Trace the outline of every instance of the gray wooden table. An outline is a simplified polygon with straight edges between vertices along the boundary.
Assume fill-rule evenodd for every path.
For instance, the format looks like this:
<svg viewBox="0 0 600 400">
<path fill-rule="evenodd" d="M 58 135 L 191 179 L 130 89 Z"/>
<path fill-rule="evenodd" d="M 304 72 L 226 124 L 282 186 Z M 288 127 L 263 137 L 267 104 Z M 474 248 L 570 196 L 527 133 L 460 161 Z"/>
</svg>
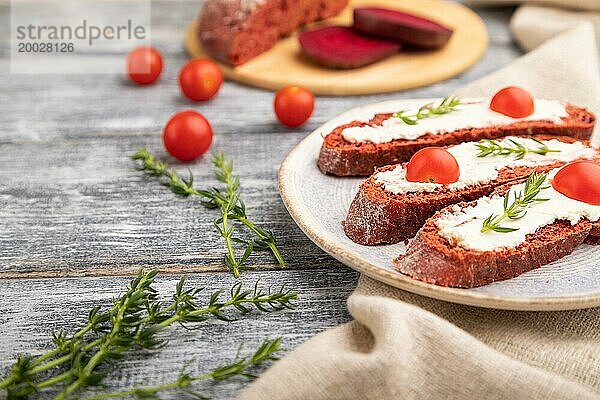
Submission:
<svg viewBox="0 0 600 400">
<path fill-rule="evenodd" d="M 212 290 L 231 286 L 236 281 L 222 266 L 223 244 L 211 225 L 215 214 L 206 211 L 196 200 L 177 198 L 152 179 L 135 170 L 129 156 L 142 145 L 161 157 L 166 157 L 159 138 L 162 127 L 172 112 L 189 107 L 200 111 L 212 122 L 216 136 L 212 151 L 223 150 L 235 161 L 251 217 L 274 231 L 289 269 L 280 270 L 269 255 L 254 255 L 249 262 L 257 270 L 244 273 L 241 279 L 249 285 L 259 278 L 265 285 L 285 284 L 298 290 L 300 298 L 294 311 L 266 315 L 252 314 L 233 323 L 209 322 L 193 333 L 176 328 L 171 331 L 172 345 L 160 352 L 131 359 L 110 377 L 114 388 L 128 387 L 140 382 L 157 383 L 175 377 L 182 363 L 193 358 L 192 372 L 200 372 L 233 359 L 238 343 L 244 341 L 251 350 L 267 336 L 283 336 L 286 349 L 291 349 L 320 331 L 350 320 L 344 302 L 356 284 L 358 275 L 320 250 L 296 227 L 279 198 L 276 176 L 279 164 L 290 149 L 316 127 L 352 106 L 394 98 L 448 96 L 453 90 L 508 63 L 521 53 L 511 40 L 507 25 L 512 9 L 480 10 L 490 31 L 490 47 L 481 62 L 459 77 L 425 88 L 402 93 L 359 97 L 319 97 L 314 115 L 306 126 L 289 131 L 275 122 L 272 107 L 273 93 L 226 82 L 215 100 L 205 104 L 188 103 L 178 94 L 177 71 L 187 58 L 182 45 L 185 26 L 200 9 L 199 0 L 155 1 L 153 5 L 153 42 L 165 57 L 166 70 L 159 84 L 148 88 L 130 86 L 120 75 L 12 75 L 8 73 L 8 4 L 0 5 L 0 257 L 0 373 L 4 374 L 19 353 L 35 353 L 49 347 L 49 332 L 59 328 L 74 329 L 84 321 L 87 310 L 94 304 L 107 304 L 140 268 L 159 268 L 162 272 L 157 286 L 165 295 L 172 291 L 179 274 L 188 274 L 192 285 L 205 286 Z M 207 395 L 217 398 L 232 398 L 246 383 L 241 379 L 205 388 Z M 213 184 L 209 157 L 189 165 L 199 183 Z M 182 172 L 188 166 L 174 164 Z M 119 57 L 123 55 L 108 54 L 104 57 Z"/>
</svg>

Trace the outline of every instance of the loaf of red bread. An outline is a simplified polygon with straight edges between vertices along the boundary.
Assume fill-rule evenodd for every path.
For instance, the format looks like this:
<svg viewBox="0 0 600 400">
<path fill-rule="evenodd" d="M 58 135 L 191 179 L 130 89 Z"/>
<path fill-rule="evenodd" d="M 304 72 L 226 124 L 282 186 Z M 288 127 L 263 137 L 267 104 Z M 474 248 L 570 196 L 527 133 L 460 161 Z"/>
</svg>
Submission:
<svg viewBox="0 0 600 400">
<path fill-rule="evenodd" d="M 199 27 L 199 38 L 203 48 L 213 57 L 228 64 L 240 65 L 273 47 L 280 38 L 288 35 L 304 24 L 331 17 L 339 13 L 348 4 L 348 0 L 206 0 L 201 13 Z"/>
</svg>

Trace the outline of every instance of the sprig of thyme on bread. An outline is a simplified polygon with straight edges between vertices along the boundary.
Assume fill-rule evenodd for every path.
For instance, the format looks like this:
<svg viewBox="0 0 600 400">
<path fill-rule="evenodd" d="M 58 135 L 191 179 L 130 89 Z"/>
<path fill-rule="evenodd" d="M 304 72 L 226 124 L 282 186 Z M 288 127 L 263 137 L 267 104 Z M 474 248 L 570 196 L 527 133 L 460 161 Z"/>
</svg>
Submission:
<svg viewBox="0 0 600 400">
<path fill-rule="evenodd" d="M 215 291 L 204 301 L 200 296 L 202 288 L 185 288 L 185 278 L 181 278 L 169 303 L 160 303 L 157 292 L 153 287 L 158 271 L 140 272 L 131 283 L 126 292 L 114 300 L 112 307 L 104 311 L 99 305 L 91 309 L 85 326 L 71 335 L 62 330 L 52 333 L 55 348 L 38 357 L 24 356 L 19 357 L 4 380 L 0 382 L 0 389 L 5 389 L 9 399 L 24 399 L 35 393 L 44 393 L 43 398 L 67 399 L 81 398 L 88 387 L 101 385 L 105 379 L 108 366 L 115 368 L 119 360 L 131 351 L 142 349 L 152 350 L 166 346 L 169 340 L 157 334 L 170 326 L 179 325 L 188 328 L 213 318 L 228 322 L 234 320 L 233 310 L 244 315 L 252 311 L 267 312 L 293 308 L 298 294 L 283 287 L 277 290 L 261 289 L 258 282 L 250 289 L 244 289 L 239 282 L 231 288 L 227 297 L 223 290 Z M 192 377 L 183 372 L 177 380 L 168 384 L 134 389 L 128 391 L 94 396 L 94 399 L 116 398 L 130 395 L 142 398 L 156 398 L 156 392 L 176 388 L 188 390 L 193 382 L 203 379 L 221 380 L 234 376 L 252 376 L 247 368 L 271 359 L 274 352 L 279 351 L 279 339 L 265 342 L 251 358 L 238 358 L 233 363 L 198 377 Z M 154 397 L 142 396 L 152 393 Z"/>
<path fill-rule="evenodd" d="M 508 156 L 513 155 L 516 160 L 520 160 L 530 153 L 545 155 L 549 153 L 557 153 L 562 150 L 556 149 L 551 149 L 543 142 L 534 138 L 530 138 L 540 146 L 536 148 L 530 148 L 512 139 L 508 139 L 511 145 L 504 145 L 498 141 L 494 140 L 484 139 L 477 143 L 476 145 L 479 152 L 476 156 L 481 157 Z"/>
<path fill-rule="evenodd" d="M 544 186 L 548 174 L 533 172 L 528 178 L 522 191 L 516 192 L 508 191 L 504 196 L 503 207 L 504 211 L 502 215 L 493 214 L 484 220 L 481 230 L 482 233 L 492 231 L 502 233 L 512 232 L 519 229 L 501 226 L 501 222 L 507 219 L 516 220 L 524 217 L 527 213 L 526 209 L 531 205 L 537 202 L 543 202 L 549 200 L 545 198 L 539 198 L 540 192 L 545 189 L 549 188 L 549 186 Z M 513 199 L 510 203 L 511 192 L 513 193 Z"/>
<path fill-rule="evenodd" d="M 416 125 L 423 119 L 446 114 L 457 110 L 457 106 L 461 104 L 461 99 L 455 95 L 446 97 L 437 105 L 433 102 L 421 106 L 416 114 L 406 114 L 408 110 L 402 110 L 393 114 L 392 117 L 400 119 L 405 123 L 409 125 Z"/>
<path fill-rule="evenodd" d="M 224 185 L 224 189 L 214 188 L 207 190 L 199 190 L 194 187 L 194 178 L 190 170 L 188 179 L 179 176 L 174 170 L 170 170 L 166 163 L 156 160 L 154 156 L 145 149 L 141 149 L 131 157 L 141 163 L 141 170 L 152 176 L 167 178 L 165 184 L 177 195 L 185 197 L 190 196 L 197 196 L 203 199 L 202 204 L 211 209 L 219 209 L 221 216 L 214 221 L 215 227 L 225 241 L 227 252 L 224 258 L 224 265 L 238 278 L 241 270 L 250 268 L 243 265 L 254 251 L 270 251 L 281 267 L 285 269 L 285 263 L 277 246 L 276 239 L 272 232 L 257 225 L 248 218 L 245 205 L 241 198 L 240 185 L 240 180 L 238 176 L 233 175 L 233 162 L 229 160 L 221 153 L 217 153 L 213 159 L 216 179 Z M 245 240 L 236 236 L 236 227 L 232 222 L 238 222 L 247 228 L 255 238 L 249 240 Z M 234 243 L 245 245 L 245 249 L 239 259 L 235 256 Z"/>
</svg>

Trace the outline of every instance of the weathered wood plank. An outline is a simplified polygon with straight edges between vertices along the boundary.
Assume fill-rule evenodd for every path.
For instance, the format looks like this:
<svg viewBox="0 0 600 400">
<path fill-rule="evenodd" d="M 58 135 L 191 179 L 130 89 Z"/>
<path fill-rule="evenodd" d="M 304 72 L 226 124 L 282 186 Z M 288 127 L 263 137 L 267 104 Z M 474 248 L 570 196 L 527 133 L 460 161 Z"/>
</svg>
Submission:
<svg viewBox="0 0 600 400">
<path fill-rule="evenodd" d="M 8 74 L 8 23 L 0 24 L 0 158 L 0 277 L 117 274 L 134 273 L 140 266 L 155 267 L 174 272 L 219 270 L 223 247 L 210 225 L 214 215 L 204 210 L 195 200 L 177 198 L 151 179 L 133 170 L 129 155 L 139 146 L 146 146 L 160 156 L 166 156 L 160 145 L 160 130 L 173 111 L 186 108 L 198 109 L 212 121 L 216 134 L 215 149 L 225 150 L 236 162 L 251 216 L 275 231 L 291 270 L 246 272 L 242 279 L 248 284 L 259 278 L 267 285 L 285 283 L 301 292 L 297 311 L 267 315 L 253 314 L 230 325 L 214 321 L 191 333 L 178 328 L 171 332 L 172 345 L 156 354 L 138 356 L 125 362 L 123 371 L 111 377 L 111 388 L 121 388 L 141 382 L 160 382 L 175 376 L 183 362 L 196 358 L 191 372 L 201 372 L 231 360 L 241 340 L 251 349 L 266 336 L 284 335 L 288 350 L 318 332 L 348 320 L 344 300 L 356 284 L 357 274 L 341 265 L 314 246 L 295 225 L 281 204 L 275 183 L 278 164 L 291 147 L 320 124 L 353 106 L 393 98 L 444 96 L 461 86 L 504 65 L 521 53 L 512 43 L 507 25 L 511 9 L 481 10 L 490 31 L 491 46 L 481 62 L 461 76 L 429 87 L 396 94 L 342 98 L 318 97 L 315 113 L 305 128 L 287 130 L 275 122 L 271 108 L 272 93 L 227 82 L 215 100 L 202 104 L 189 103 L 180 97 L 176 76 L 187 57 L 182 48 L 184 27 L 199 11 L 199 0 L 153 1 L 153 43 L 165 55 L 166 71 L 158 85 L 146 88 L 133 87 L 118 75 L 24 76 Z M 0 280 L 0 373 L 5 371 L 18 353 L 43 351 L 49 345 L 48 332 L 60 328 L 75 329 L 85 319 L 85 313 L 93 304 L 109 304 L 111 298 L 121 292 L 129 278 L 117 277 L 80 278 L 74 279 Z M 227 272 L 193 273 L 189 283 L 207 286 L 208 292 L 235 282 Z M 231 398 L 246 384 L 239 380 L 208 388 L 206 394 L 214 398 Z M 189 165 L 199 182 L 211 183 L 208 159 Z M 157 287 L 165 295 L 172 290 L 178 277 L 160 277 Z M 253 257 L 251 264 L 264 269 L 276 268 L 269 255 Z M 8 2 L 0 2 L 0 20 L 8 22 Z M 122 61 L 121 54 L 103 54 Z M 176 165 L 183 172 L 187 166 Z"/>
<path fill-rule="evenodd" d="M 187 59 L 181 47 L 182 29 L 198 5 L 192 1 L 180 3 L 164 1 L 153 4 L 155 43 L 165 53 L 167 66 L 163 80 L 157 86 L 140 88 L 127 84 L 121 77 L 78 75 L 27 76 L 0 74 L 0 87 L 6 88 L 0 102 L 4 121 L 0 126 L 0 261 L 3 266 L 0 277 L 101 275 L 134 273 L 140 266 L 154 266 L 173 271 L 210 270 L 220 269 L 223 246 L 211 224 L 215 216 L 193 201 L 177 198 L 155 182 L 135 171 L 128 157 L 137 147 L 146 146 L 161 156 L 165 155 L 160 143 L 160 129 L 174 110 L 192 107 L 202 112 L 212 121 L 216 136 L 214 149 L 224 149 L 236 162 L 251 215 L 276 233 L 290 268 L 308 268 L 315 265 L 340 266 L 311 243 L 292 222 L 279 198 L 276 183 L 278 165 L 286 153 L 309 132 L 328 119 L 349 107 L 399 96 L 405 97 L 446 95 L 459 86 L 500 66 L 519 53 L 511 42 L 505 24 L 509 9 L 483 11 L 490 28 L 491 46 L 483 61 L 461 76 L 433 86 L 395 95 L 368 96 L 347 98 L 323 97 L 318 99 L 314 117 L 301 129 L 289 130 L 276 123 L 272 111 L 272 93 L 227 82 L 216 99 L 205 104 L 191 104 L 180 97 L 176 78 L 178 67 Z M 207 158 L 189 165 L 199 182 L 210 182 L 211 169 Z M 263 268 L 274 268 L 275 264 L 267 254 L 251 259 L 251 264 Z M 8 8 L 0 7 L 5 16 Z"/>
<path fill-rule="evenodd" d="M 160 154 L 158 138 L 143 136 L 108 136 L 39 143 L 4 144 L 0 157 L 0 245 L 1 278 L 20 276 L 58 276 L 124 274 L 135 273 L 140 267 L 151 266 L 175 271 L 217 269 L 222 270 L 223 242 L 212 223 L 219 211 L 205 209 L 196 198 L 182 198 L 176 196 L 154 178 L 137 171 L 129 157 L 135 148 L 148 144 Z M 249 214 L 256 222 L 274 231 L 280 242 L 281 250 L 290 268 L 307 268 L 315 265 L 336 267 L 340 265 L 328 257 L 307 239 L 292 221 L 279 198 L 276 182 L 277 167 L 286 151 L 298 140 L 298 134 L 290 134 L 277 138 L 269 134 L 257 134 L 244 147 L 232 147 L 228 154 L 236 161 L 237 169 L 242 176 L 243 191 Z M 190 166 L 200 187 L 211 187 L 215 182 L 208 158 Z M 252 258 L 251 264 L 267 268 L 277 268 L 268 252 Z M 214 148 L 225 148 L 222 139 L 218 138 Z M 186 175 L 185 167 L 178 166 Z"/>
<path fill-rule="evenodd" d="M 243 342 L 249 352 L 267 337 L 283 336 L 285 349 L 291 349 L 314 334 L 349 319 L 344 300 L 356 284 L 357 274 L 348 270 L 317 269 L 312 271 L 268 272 L 248 272 L 244 280 L 249 287 L 259 278 L 266 285 L 285 285 L 296 289 L 299 294 L 296 310 L 266 314 L 251 313 L 232 323 L 211 320 L 198 326 L 199 330 L 189 331 L 176 327 L 167 331 L 171 344 L 166 348 L 150 354 L 142 353 L 124 361 L 121 368 L 115 368 L 108 381 L 113 389 L 123 388 L 143 382 L 156 384 L 175 377 L 184 363 L 192 360 L 190 371 L 199 374 L 233 359 L 239 344 Z M 130 278 L 100 278 L 0 281 L 0 377 L 3 375 L 19 353 L 40 353 L 50 346 L 50 332 L 59 329 L 75 330 L 84 323 L 88 310 L 95 305 L 109 306 L 112 298 L 123 291 Z M 189 287 L 208 286 L 203 296 L 208 296 L 210 291 L 220 288 L 228 288 L 236 281 L 227 273 L 191 275 L 188 282 Z M 207 394 L 214 398 L 231 398 L 245 384 L 245 380 L 235 380 L 225 384 L 207 387 Z M 173 292 L 178 277 L 160 275 L 155 286 L 166 301 Z"/>
</svg>

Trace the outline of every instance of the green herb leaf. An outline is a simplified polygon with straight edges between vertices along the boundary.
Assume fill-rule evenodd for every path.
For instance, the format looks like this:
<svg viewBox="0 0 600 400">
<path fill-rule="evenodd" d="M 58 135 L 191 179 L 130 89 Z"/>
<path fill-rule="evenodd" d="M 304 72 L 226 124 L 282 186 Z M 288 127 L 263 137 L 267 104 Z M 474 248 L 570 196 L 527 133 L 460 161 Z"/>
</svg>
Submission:
<svg viewBox="0 0 600 400">
<path fill-rule="evenodd" d="M 411 115 L 407 115 L 407 110 L 402 110 L 393 114 L 392 117 L 400 119 L 405 123 L 409 125 L 418 125 L 419 120 L 450 113 L 457 110 L 457 106 L 461 104 L 460 98 L 455 96 L 450 96 L 444 98 L 436 107 L 433 102 L 426 104 L 419 108 L 416 114 Z"/>
<path fill-rule="evenodd" d="M 513 155 L 516 160 L 521 159 L 529 153 L 533 153 L 543 155 L 550 153 L 556 153 L 562 151 L 557 149 L 551 149 L 544 143 L 536 139 L 532 138 L 540 147 L 534 148 L 529 148 L 514 140 L 509 139 L 510 145 L 504 145 L 495 140 L 484 139 L 477 143 L 476 145 L 479 152 L 477 156 L 482 158 L 484 157 L 507 156 Z"/>
<path fill-rule="evenodd" d="M 152 287 L 158 271 L 140 272 L 131 283 L 126 292 L 114 300 L 111 308 L 104 311 L 97 306 L 90 311 L 87 325 L 71 336 L 61 330 L 53 333 L 54 349 L 37 357 L 19 357 L 4 380 L 0 381 L 0 389 L 5 389 L 9 399 L 24 399 L 35 393 L 40 393 L 42 398 L 50 398 L 48 390 L 59 390 L 56 399 L 82 398 L 86 388 L 102 385 L 106 377 L 108 363 L 112 368 L 131 351 L 138 349 L 155 349 L 168 344 L 168 339 L 159 340 L 156 334 L 177 323 L 191 330 L 192 325 L 204 322 L 212 317 L 227 322 L 235 320 L 233 312 L 237 311 L 243 315 L 253 311 L 268 312 L 294 308 L 297 293 L 283 287 L 278 290 L 260 288 L 258 280 L 252 288 L 244 289 L 241 283 L 234 284 L 226 297 L 224 289 L 212 292 L 204 306 L 199 296 L 203 288 L 185 288 L 185 278 L 181 278 L 169 303 L 163 305 L 158 299 L 158 292 Z M 98 394 L 89 398 L 97 400 L 130 396 L 141 398 L 152 398 L 159 392 L 172 389 L 189 389 L 192 383 L 201 379 L 223 380 L 238 375 L 248 377 L 254 376 L 248 368 L 264 362 L 275 360 L 274 353 L 280 350 L 280 338 L 273 340 L 266 340 L 251 357 L 237 358 L 233 363 L 201 376 L 192 377 L 183 370 L 176 381 L 161 385 L 136 388 L 122 392 Z"/>
<path fill-rule="evenodd" d="M 505 194 L 503 204 L 504 211 L 502 215 L 497 215 L 493 214 L 484 220 L 481 230 L 482 233 L 492 231 L 502 233 L 508 233 L 518 230 L 518 228 L 503 227 L 499 224 L 506 219 L 516 220 L 522 218 L 526 215 L 526 208 L 537 202 L 547 201 L 548 199 L 538 197 L 541 191 L 548 188 L 550 186 L 543 186 L 547 178 L 547 174 L 540 174 L 533 172 L 528 178 L 525 184 L 524 190 L 520 192 L 513 192 L 513 201 L 510 202 L 511 189 Z"/>
<path fill-rule="evenodd" d="M 209 209 L 220 209 L 221 215 L 214 222 L 215 228 L 224 240 L 227 251 L 223 259 L 224 265 L 233 273 L 235 277 L 239 277 L 241 270 L 252 269 L 243 265 L 254 251 L 270 251 L 282 269 L 285 268 L 285 263 L 278 248 L 276 239 L 272 232 L 258 226 L 247 218 L 245 203 L 241 200 L 240 177 L 233 175 L 233 161 L 227 159 L 224 154 L 220 152 L 215 155 L 212 162 L 215 169 L 215 176 L 217 180 L 225 185 L 224 190 L 213 188 L 209 190 L 199 190 L 193 187 L 194 177 L 190 170 L 188 179 L 180 178 L 175 171 L 169 170 L 167 164 L 156 160 L 146 149 L 141 149 L 131 157 L 135 160 L 140 161 L 141 169 L 152 176 L 162 177 L 166 178 L 166 186 L 170 187 L 172 192 L 181 196 L 197 196 L 202 198 L 202 204 Z M 237 228 L 231 222 L 237 222 L 244 226 L 255 236 L 253 240 L 245 241 L 234 237 Z M 232 243 L 238 243 L 246 245 L 241 257 L 237 258 Z"/>
</svg>

